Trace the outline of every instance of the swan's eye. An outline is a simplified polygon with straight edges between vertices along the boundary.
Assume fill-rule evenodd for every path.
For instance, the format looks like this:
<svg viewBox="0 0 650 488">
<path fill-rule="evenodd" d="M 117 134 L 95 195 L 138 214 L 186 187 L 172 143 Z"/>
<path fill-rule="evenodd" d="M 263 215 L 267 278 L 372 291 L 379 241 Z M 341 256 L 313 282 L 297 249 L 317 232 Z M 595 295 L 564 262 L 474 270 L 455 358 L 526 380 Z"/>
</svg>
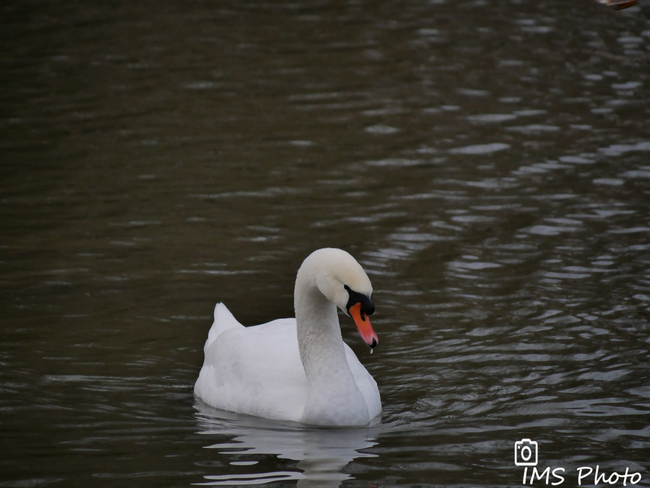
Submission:
<svg viewBox="0 0 650 488">
<path fill-rule="evenodd" d="M 346 305 L 346 310 L 349 312 L 350 307 L 360 302 L 361 306 L 360 312 L 362 320 L 365 320 L 365 315 L 372 315 L 375 310 L 375 306 L 370 297 L 364 294 L 356 292 L 346 285 L 344 287 L 348 293 L 349 299 Z"/>
</svg>

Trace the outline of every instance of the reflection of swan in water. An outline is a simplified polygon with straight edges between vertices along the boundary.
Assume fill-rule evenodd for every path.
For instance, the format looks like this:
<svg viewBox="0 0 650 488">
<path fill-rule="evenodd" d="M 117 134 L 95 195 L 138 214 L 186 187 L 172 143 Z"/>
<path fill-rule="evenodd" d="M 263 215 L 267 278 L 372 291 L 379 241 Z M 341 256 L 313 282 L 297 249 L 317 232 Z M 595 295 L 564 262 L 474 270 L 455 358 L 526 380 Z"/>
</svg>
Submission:
<svg viewBox="0 0 650 488">
<path fill-rule="evenodd" d="M 217 410 L 198 400 L 195 405 L 201 435 L 232 438 L 227 442 L 220 442 L 205 447 L 217 450 L 218 454 L 233 457 L 224 459 L 231 466 L 230 473 L 221 473 L 205 476 L 205 482 L 195 484 L 202 486 L 239 485 L 255 485 L 280 481 L 298 480 L 298 487 L 337 487 L 345 480 L 353 477 L 340 471 L 350 462 L 359 457 L 374 457 L 375 455 L 358 451 L 375 445 L 372 439 L 372 428 L 333 429 L 311 428 L 298 423 L 273 421 Z M 259 459 L 259 455 L 271 455 L 281 459 L 288 459 L 298 461 L 298 471 L 273 471 L 254 469 Z"/>
</svg>

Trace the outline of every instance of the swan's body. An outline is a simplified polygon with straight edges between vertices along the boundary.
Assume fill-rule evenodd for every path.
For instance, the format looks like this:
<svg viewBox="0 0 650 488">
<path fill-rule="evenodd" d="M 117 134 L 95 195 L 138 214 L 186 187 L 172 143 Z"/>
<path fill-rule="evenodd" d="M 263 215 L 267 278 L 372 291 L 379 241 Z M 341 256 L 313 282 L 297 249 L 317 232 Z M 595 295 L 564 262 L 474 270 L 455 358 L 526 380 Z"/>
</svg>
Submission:
<svg viewBox="0 0 650 488">
<path fill-rule="evenodd" d="M 372 286 L 361 266 L 346 252 L 336 249 L 321 249 L 313 253 L 305 260 L 298 273 L 295 290 L 296 319 L 281 319 L 253 327 L 243 327 L 222 303 L 217 304 L 214 315 L 215 319 L 204 348 L 205 360 L 195 387 L 195 394 L 209 405 L 226 410 L 272 419 L 296 421 L 316 425 L 339 426 L 365 425 L 381 411 L 380 395 L 375 381 L 342 339 L 336 306 L 353 316 L 363 339 L 373 348 L 378 342 L 367 316 L 375 310 L 371 300 Z"/>
</svg>

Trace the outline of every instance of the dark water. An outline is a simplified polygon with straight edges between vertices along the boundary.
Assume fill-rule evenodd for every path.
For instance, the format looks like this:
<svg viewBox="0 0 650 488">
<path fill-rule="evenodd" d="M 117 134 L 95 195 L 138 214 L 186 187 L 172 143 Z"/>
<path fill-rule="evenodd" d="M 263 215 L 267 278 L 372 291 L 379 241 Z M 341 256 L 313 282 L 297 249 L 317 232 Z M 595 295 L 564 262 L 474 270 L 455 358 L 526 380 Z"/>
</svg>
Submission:
<svg viewBox="0 0 650 488">
<path fill-rule="evenodd" d="M 217 484 L 287 486 L 523 486 L 524 467 L 514 466 L 514 442 L 524 438 L 539 442 L 539 471 L 562 468 L 534 485 L 577 486 L 595 485 L 595 467 L 617 486 L 650 486 L 650 29 L 647 3 L 618 13 L 590 0 L 470 1 L 435 0 L 396 2 L 148 2 L 132 3 L 8 1 L 0 7 L 0 365 L 0 487 L 67 486 L 180 486 Z M 245 325 L 292 315 L 293 279 L 303 257 L 324 245 L 346 248 L 361 261 L 374 283 L 377 311 L 372 320 L 381 342 L 372 357 L 344 318 L 344 335 L 379 383 L 385 411 L 380 422 L 363 430 L 317 430 L 216 412 L 194 401 L 192 393 L 214 304 L 222 300 Z"/>
</svg>

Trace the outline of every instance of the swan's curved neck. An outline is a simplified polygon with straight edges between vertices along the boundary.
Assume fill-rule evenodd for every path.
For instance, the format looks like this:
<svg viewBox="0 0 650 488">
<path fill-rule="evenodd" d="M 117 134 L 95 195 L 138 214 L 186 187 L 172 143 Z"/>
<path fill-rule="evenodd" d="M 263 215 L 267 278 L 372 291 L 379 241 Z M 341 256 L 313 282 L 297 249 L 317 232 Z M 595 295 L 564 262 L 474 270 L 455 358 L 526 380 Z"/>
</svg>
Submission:
<svg viewBox="0 0 650 488">
<path fill-rule="evenodd" d="M 296 282 L 295 299 L 295 306 L 299 352 L 308 382 L 308 397 L 302 421 L 313 424 L 336 425 L 340 418 L 352 419 L 351 423 L 363 423 L 358 419 L 368 420 L 368 413 L 365 402 L 349 367 L 341 334 L 336 305 L 324 296 L 313 281 L 299 274 Z"/>
<path fill-rule="evenodd" d="M 349 370 L 344 350 L 336 306 L 325 297 L 316 286 L 302 288 L 296 292 L 296 314 L 298 341 L 300 356 L 309 382 L 317 381 L 327 374 L 340 374 L 340 370 Z"/>
</svg>

